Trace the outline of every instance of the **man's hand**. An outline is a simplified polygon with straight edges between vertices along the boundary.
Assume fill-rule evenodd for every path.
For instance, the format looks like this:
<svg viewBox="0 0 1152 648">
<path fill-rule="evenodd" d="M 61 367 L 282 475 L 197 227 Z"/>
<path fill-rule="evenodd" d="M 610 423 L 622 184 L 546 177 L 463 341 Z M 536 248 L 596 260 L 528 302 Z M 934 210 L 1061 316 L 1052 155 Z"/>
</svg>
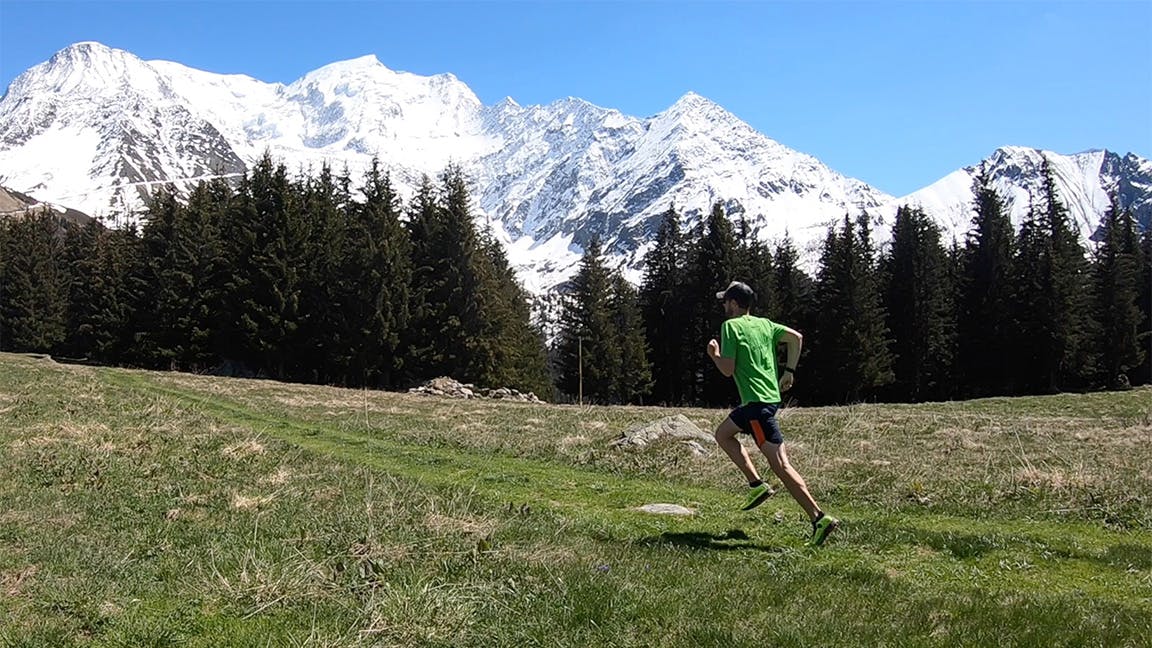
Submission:
<svg viewBox="0 0 1152 648">
<path fill-rule="evenodd" d="M 708 344 L 707 349 L 707 354 L 714 363 L 719 371 L 726 377 L 731 377 L 735 370 L 735 358 L 725 358 L 721 356 L 719 344 L 715 339 L 711 339 Z"/>
<path fill-rule="evenodd" d="M 779 381 L 781 392 L 789 391 L 792 387 L 794 382 L 794 374 L 790 371 L 785 371 L 781 376 Z"/>
</svg>

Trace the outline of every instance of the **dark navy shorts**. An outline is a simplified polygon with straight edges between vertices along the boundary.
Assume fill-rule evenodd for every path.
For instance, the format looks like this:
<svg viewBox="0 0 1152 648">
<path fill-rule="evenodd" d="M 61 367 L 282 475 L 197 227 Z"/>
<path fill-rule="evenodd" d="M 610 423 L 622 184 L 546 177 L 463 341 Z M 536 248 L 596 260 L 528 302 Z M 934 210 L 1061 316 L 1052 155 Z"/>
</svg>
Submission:
<svg viewBox="0 0 1152 648">
<path fill-rule="evenodd" d="M 752 435 L 758 448 L 766 442 L 770 442 L 774 444 L 783 444 L 783 438 L 776 417 L 780 405 L 755 402 L 741 406 L 730 413 L 731 420 L 744 432 Z"/>
</svg>

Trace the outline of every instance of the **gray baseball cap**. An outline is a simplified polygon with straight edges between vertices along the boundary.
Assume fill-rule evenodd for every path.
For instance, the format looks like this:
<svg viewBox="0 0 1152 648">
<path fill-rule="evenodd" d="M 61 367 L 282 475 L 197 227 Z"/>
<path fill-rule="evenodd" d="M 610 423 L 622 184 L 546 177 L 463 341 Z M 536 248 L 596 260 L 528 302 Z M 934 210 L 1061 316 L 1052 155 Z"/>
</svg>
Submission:
<svg viewBox="0 0 1152 648">
<path fill-rule="evenodd" d="M 744 283 L 737 281 L 732 281 L 725 290 L 716 293 L 716 298 L 720 300 L 733 299 L 740 305 L 745 306 L 751 304 L 755 297 L 755 293 L 751 287 Z"/>
</svg>

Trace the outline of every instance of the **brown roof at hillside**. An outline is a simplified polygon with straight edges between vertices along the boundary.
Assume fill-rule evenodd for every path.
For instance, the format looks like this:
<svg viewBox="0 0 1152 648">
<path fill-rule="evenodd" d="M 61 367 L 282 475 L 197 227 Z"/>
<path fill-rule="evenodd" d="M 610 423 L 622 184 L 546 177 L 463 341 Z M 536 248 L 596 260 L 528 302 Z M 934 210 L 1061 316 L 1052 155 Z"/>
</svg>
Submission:
<svg viewBox="0 0 1152 648">
<path fill-rule="evenodd" d="M 10 212 L 16 212 L 25 210 L 27 205 L 15 197 L 2 187 L 0 187 L 0 214 L 6 214 Z"/>
<path fill-rule="evenodd" d="M 62 208 L 38 201 L 31 197 L 21 193 L 4 187 L 0 187 L 0 218 L 20 216 L 30 212 L 36 212 L 48 209 L 52 209 L 61 219 L 82 225 L 93 219 L 86 214 L 69 208 Z"/>
</svg>

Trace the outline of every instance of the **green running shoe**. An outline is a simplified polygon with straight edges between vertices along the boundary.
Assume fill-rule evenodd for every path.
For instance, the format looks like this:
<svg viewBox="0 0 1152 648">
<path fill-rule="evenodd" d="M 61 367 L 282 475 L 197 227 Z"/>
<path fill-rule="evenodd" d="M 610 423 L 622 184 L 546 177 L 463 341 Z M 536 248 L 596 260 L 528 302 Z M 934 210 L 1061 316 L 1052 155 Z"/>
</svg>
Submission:
<svg viewBox="0 0 1152 648">
<path fill-rule="evenodd" d="M 805 546 L 812 547 L 817 547 L 822 545 L 830 534 L 839 526 L 840 522 L 838 519 L 821 513 L 817 520 L 813 522 L 813 530 L 811 538 L 805 544 Z"/>
<path fill-rule="evenodd" d="M 760 485 L 750 488 L 748 496 L 741 510 L 750 510 L 758 506 L 776 492 L 766 484 L 762 482 Z"/>
</svg>

